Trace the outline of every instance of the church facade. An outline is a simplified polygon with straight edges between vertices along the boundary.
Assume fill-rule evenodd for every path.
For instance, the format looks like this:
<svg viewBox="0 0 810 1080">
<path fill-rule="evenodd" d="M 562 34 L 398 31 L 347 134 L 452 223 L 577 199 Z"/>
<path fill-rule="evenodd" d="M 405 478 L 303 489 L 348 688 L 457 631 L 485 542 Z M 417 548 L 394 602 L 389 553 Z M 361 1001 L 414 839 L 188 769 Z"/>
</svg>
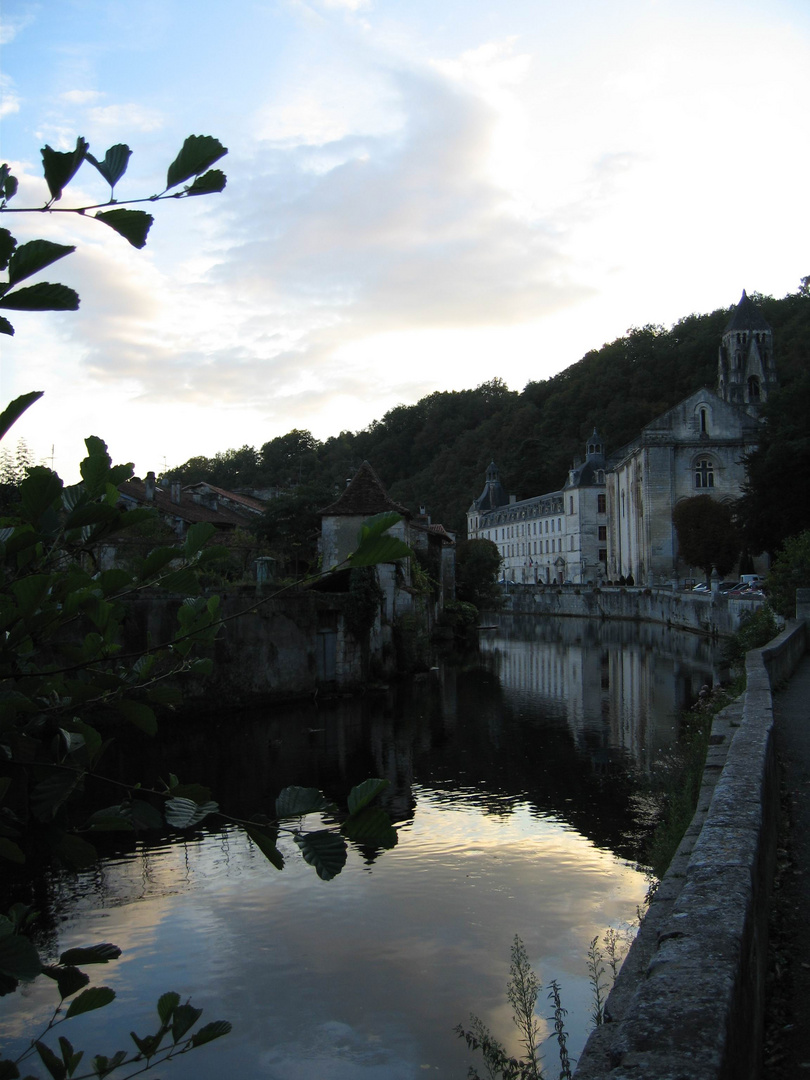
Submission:
<svg viewBox="0 0 810 1080">
<path fill-rule="evenodd" d="M 588 442 L 585 464 L 571 469 L 566 485 L 559 491 L 520 502 L 510 501 L 497 477 L 494 462 L 488 469 L 485 490 L 468 510 L 468 535 L 492 539 L 502 552 L 504 577 L 517 582 L 581 583 L 632 578 L 637 585 L 669 584 L 690 576 L 692 569 L 680 561 L 672 511 L 681 500 L 703 494 L 730 504 L 741 495 L 745 478 L 744 457 L 757 446 L 760 408 L 777 384 L 771 327 L 744 291 L 724 330 L 719 348 L 717 389 L 702 388 L 644 427 L 636 439 L 607 458 L 596 431 Z M 556 544 L 549 552 L 543 548 L 549 520 L 557 526 L 547 537 Z M 541 523 L 541 532 L 534 532 L 535 521 Z M 534 551 L 535 535 L 540 547 Z"/>
</svg>

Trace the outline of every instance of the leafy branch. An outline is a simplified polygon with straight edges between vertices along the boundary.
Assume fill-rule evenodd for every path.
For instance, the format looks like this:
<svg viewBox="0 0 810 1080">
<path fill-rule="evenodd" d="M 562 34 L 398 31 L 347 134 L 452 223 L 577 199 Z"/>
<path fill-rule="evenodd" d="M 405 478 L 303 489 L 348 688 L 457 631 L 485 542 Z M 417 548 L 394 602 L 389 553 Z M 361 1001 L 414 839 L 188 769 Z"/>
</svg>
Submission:
<svg viewBox="0 0 810 1080">
<path fill-rule="evenodd" d="M 42 148 L 42 165 L 49 196 L 41 207 L 12 207 L 8 204 L 16 195 L 19 185 L 8 164 L 0 164 L 0 214 L 25 213 L 69 213 L 88 217 L 114 230 L 136 248 L 144 248 L 154 217 L 148 212 L 125 208 L 133 204 L 206 195 L 223 191 L 227 181 L 225 173 L 211 167 L 228 152 L 215 137 L 192 135 L 187 138 L 177 156 L 168 168 L 165 189 L 153 195 L 120 200 L 115 197 L 115 187 L 126 171 L 132 152 L 126 144 L 117 144 L 109 148 L 101 161 L 89 152 L 89 143 L 80 136 L 73 151 L 56 151 L 47 145 Z M 0 309 L 30 311 L 79 309 L 79 297 L 75 290 L 61 284 L 43 282 L 18 288 L 21 282 L 74 251 L 75 247 L 38 238 L 20 245 L 8 229 L 0 228 L 0 270 L 8 271 L 8 281 L 0 283 Z M 109 200 L 79 206 L 59 207 L 54 206 L 84 162 L 88 162 L 109 185 Z M 4 316 L 0 316 L 0 333 L 14 335 L 13 326 Z M 171 190 L 184 184 L 180 191 Z"/>
</svg>

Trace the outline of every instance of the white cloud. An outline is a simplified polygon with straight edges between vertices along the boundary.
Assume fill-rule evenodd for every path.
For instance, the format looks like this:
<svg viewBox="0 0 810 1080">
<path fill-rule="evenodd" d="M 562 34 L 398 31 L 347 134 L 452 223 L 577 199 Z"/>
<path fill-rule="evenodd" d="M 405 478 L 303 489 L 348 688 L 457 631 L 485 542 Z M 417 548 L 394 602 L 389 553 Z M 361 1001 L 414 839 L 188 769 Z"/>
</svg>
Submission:
<svg viewBox="0 0 810 1080">
<path fill-rule="evenodd" d="M 0 118 L 2 118 L 19 112 L 20 106 L 20 101 L 13 82 L 7 75 L 0 73 Z"/>
</svg>

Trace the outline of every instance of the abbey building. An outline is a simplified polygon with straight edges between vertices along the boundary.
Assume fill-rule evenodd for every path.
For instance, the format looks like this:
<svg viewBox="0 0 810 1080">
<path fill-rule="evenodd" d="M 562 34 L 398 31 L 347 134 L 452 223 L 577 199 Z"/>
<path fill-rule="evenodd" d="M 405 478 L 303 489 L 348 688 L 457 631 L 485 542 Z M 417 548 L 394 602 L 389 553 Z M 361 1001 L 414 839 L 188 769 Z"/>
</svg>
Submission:
<svg viewBox="0 0 810 1080">
<path fill-rule="evenodd" d="M 525 583 L 582 583 L 631 578 L 638 585 L 660 585 L 689 577 L 692 569 L 680 561 L 672 515 L 677 502 L 696 495 L 707 495 L 727 503 L 739 498 L 745 478 L 744 457 L 756 447 L 760 407 L 777 384 L 771 327 L 744 292 L 722 335 L 719 351 L 717 390 L 702 388 L 645 426 L 634 441 L 608 456 L 596 430 L 588 441 L 584 464 L 573 466 L 561 490 L 518 502 L 506 494 L 494 463 L 488 467 L 484 491 L 472 504 L 467 514 L 469 538 L 488 538 L 497 544 L 503 560 L 502 571 L 507 580 Z"/>
</svg>

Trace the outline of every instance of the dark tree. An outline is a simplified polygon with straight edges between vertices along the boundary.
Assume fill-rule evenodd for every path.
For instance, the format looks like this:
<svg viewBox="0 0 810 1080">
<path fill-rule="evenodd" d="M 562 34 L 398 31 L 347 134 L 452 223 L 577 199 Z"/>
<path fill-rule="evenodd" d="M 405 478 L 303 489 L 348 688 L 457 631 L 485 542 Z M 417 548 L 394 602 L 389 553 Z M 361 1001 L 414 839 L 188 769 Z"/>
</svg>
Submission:
<svg viewBox="0 0 810 1080">
<path fill-rule="evenodd" d="M 718 502 L 706 494 L 683 500 L 677 504 L 673 512 L 673 522 L 677 531 L 680 558 L 691 567 L 698 567 L 703 570 L 708 581 L 714 567 L 722 578 L 736 565 L 741 549 L 741 540 L 735 525 L 732 510 L 728 505 Z"/>
<path fill-rule="evenodd" d="M 500 592 L 497 585 L 497 574 L 501 564 L 501 558 L 496 544 L 486 539 L 473 539 L 459 543 L 456 550 L 456 593 L 459 600 L 473 604 L 480 610 L 496 607 L 500 604 Z"/>
</svg>

